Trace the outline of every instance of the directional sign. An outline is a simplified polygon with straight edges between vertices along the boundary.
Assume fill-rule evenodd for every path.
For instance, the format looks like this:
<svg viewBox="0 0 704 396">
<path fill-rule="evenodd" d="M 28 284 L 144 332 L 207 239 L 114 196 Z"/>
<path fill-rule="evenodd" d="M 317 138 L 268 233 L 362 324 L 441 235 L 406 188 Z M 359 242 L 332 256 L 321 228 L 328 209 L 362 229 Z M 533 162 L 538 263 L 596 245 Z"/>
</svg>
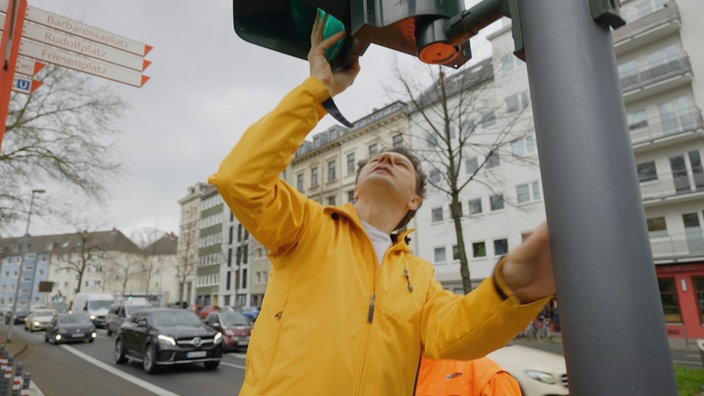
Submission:
<svg viewBox="0 0 704 396">
<path fill-rule="evenodd" d="M 133 54 L 87 40 L 38 25 L 32 23 L 24 22 L 22 37 L 31 39 L 60 48 L 66 49 L 87 56 L 119 65 L 138 71 L 143 71 L 151 62 L 138 55 Z M 0 14 L 0 26 L 4 25 L 5 15 Z"/>
<path fill-rule="evenodd" d="M 126 38 L 104 30 L 55 14 L 34 7 L 28 6 L 25 16 L 26 20 L 74 35 L 141 56 L 146 55 L 153 47 L 137 41 Z M 8 5 L 8 0 L 0 0 L 0 11 L 6 12 Z"/>
<path fill-rule="evenodd" d="M 15 73 L 18 73 L 29 76 L 33 76 L 37 74 L 45 65 L 44 63 L 38 62 L 32 59 L 27 58 L 23 57 L 18 57 L 15 69 Z"/>
<path fill-rule="evenodd" d="M 22 93 L 29 94 L 33 93 L 42 83 L 41 81 L 37 80 L 32 80 L 31 78 L 27 78 L 21 75 L 15 75 L 12 86 L 12 90 L 18 92 Z"/>
<path fill-rule="evenodd" d="M 59 50 L 55 48 L 43 45 L 30 40 L 23 39 L 20 43 L 19 54 L 57 65 L 62 66 L 129 85 L 137 87 L 142 87 L 149 77 L 144 75 L 139 72 L 119 67 L 115 65 L 103 62 L 79 55 Z"/>
</svg>

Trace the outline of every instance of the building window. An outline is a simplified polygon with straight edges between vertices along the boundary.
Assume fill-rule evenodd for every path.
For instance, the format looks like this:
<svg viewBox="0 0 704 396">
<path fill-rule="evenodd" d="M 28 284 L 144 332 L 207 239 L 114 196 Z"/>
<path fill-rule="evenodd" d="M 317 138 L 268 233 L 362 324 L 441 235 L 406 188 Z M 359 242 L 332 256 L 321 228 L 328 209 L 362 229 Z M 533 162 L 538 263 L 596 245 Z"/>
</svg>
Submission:
<svg viewBox="0 0 704 396">
<path fill-rule="evenodd" d="M 526 136 L 519 139 L 515 140 L 511 142 L 511 150 L 513 155 L 521 157 L 536 153 L 536 147 L 535 140 L 533 136 Z"/>
<path fill-rule="evenodd" d="M 354 194 L 355 194 L 354 190 L 348 190 L 347 193 L 347 201 L 351 203 L 355 202 L 354 201 Z"/>
<path fill-rule="evenodd" d="M 467 174 L 467 175 L 471 175 L 475 173 L 477 171 L 478 167 L 478 161 L 477 157 L 475 157 L 469 159 L 465 161 L 465 170 Z"/>
<path fill-rule="evenodd" d="M 311 169 L 311 188 L 314 188 L 318 186 L 318 169 L 319 168 L 315 167 Z"/>
<path fill-rule="evenodd" d="M 696 302 L 699 316 L 700 324 L 704 325 L 704 276 L 696 276 L 692 278 L 692 282 L 694 289 L 695 300 Z"/>
<path fill-rule="evenodd" d="M 434 263 L 445 263 L 446 261 L 446 252 L 445 247 L 438 247 L 434 249 Z"/>
<path fill-rule="evenodd" d="M 494 255 L 497 256 L 508 254 L 508 243 L 507 239 L 497 239 L 499 240 L 494 240 Z"/>
<path fill-rule="evenodd" d="M 336 180 L 336 161 L 333 160 L 328 162 L 328 181 L 330 182 Z"/>
<path fill-rule="evenodd" d="M 470 200 L 468 204 L 469 208 L 469 213 L 470 215 L 481 214 L 482 212 L 482 202 L 481 198 L 477 198 L 477 199 Z"/>
<path fill-rule="evenodd" d="M 473 256 L 474 257 L 486 257 L 486 249 L 485 242 L 476 242 L 472 244 Z"/>
<path fill-rule="evenodd" d="M 489 169 L 497 167 L 500 165 L 500 155 L 498 151 L 495 151 L 487 158 L 486 163 L 486 168 Z"/>
<path fill-rule="evenodd" d="M 517 203 L 522 203 L 540 200 L 541 198 L 541 192 L 540 187 L 538 182 L 529 183 L 516 186 Z"/>
<path fill-rule="evenodd" d="M 659 110 L 663 132 L 666 135 L 692 129 L 693 128 L 694 120 L 691 110 L 691 106 L 687 97 L 683 96 L 659 105 Z"/>
<path fill-rule="evenodd" d="M 441 173 L 440 171 L 436 169 L 432 169 L 429 174 L 428 181 L 434 184 L 438 184 L 441 180 Z"/>
<path fill-rule="evenodd" d="M 483 129 L 484 128 L 488 128 L 494 126 L 496 123 L 496 117 L 494 112 L 493 111 L 491 112 L 483 115 L 481 120 Z"/>
<path fill-rule="evenodd" d="M 403 135 L 399 133 L 400 134 L 397 134 L 392 137 L 392 144 L 394 148 L 402 147 L 403 145 Z"/>
<path fill-rule="evenodd" d="M 242 269 L 242 278 L 241 280 L 242 288 L 247 288 L 247 269 L 245 268 L 246 269 Z"/>
<path fill-rule="evenodd" d="M 328 206 L 332 206 L 336 205 L 336 201 L 335 196 L 331 196 L 327 197 L 327 204 Z"/>
<path fill-rule="evenodd" d="M 664 217 L 656 217 L 647 219 L 647 225 L 650 238 L 667 237 L 668 234 L 665 219 Z"/>
<path fill-rule="evenodd" d="M 658 179 L 657 174 L 656 165 L 655 161 L 647 161 L 649 162 L 642 163 L 637 165 L 637 173 L 639 182 L 641 183 Z"/>
<path fill-rule="evenodd" d="M 675 278 L 659 278 L 658 281 L 664 314 L 665 323 L 682 323 L 682 318 L 680 308 L 677 296 Z"/>
<path fill-rule="evenodd" d="M 529 103 L 527 90 L 522 92 L 517 93 L 507 97 L 505 100 L 506 104 L 506 109 L 507 113 L 511 113 L 516 112 L 527 107 Z"/>
<path fill-rule="evenodd" d="M 646 128 L 648 125 L 648 123 L 645 109 L 640 109 L 627 113 L 627 119 L 629 131 L 633 131 L 639 129 Z"/>
<path fill-rule="evenodd" d="M 458 245 L 453 245 L 452 249 L 453 253 L 453 260 L 459 260 L 460 258 L 460 251 Z"/>
<path fill-rule="evenodd" d="M 304 176 L 302 173 L 297 175 L 297 188 L 299 192 L 303 192 L 304 186 Z"/>
<path fill-rule="evenodd" d="M 491 211 L 495 211 L 500 210 L 504 208 L 504 199 L 502 194 L 497 194 L 499 195 L 494 195 L 490 196 L 490 207 Z"/>
<path fill-rule="evenodd" d="M 375 143 L 370 145 L 369 144 L 368 149 L 369 155 L 370 157 L 378 153 L 379 152 L 378 145 Z"/>
<path fill-rule="evenodd" d="M 356 174 L 356 169 L 355 154 L 351 153 L 347 155 L 347 174 L 349 175 Z"/>
<path fill-rule="evenodd" d="M 432 222 L 438 222 L 443 220 L 443 208 L 441 207 L 436 207 L 438 208 L 433 208 L 431 211 L 431 218 Z"/>
</svg>

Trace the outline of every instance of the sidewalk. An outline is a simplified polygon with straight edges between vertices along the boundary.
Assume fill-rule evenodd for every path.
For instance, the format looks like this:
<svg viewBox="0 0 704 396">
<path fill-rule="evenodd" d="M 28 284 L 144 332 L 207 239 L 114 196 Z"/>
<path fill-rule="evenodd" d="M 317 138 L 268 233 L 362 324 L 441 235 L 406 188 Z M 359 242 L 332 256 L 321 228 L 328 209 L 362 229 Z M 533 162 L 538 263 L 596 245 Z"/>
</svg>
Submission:
<svg viewBox="0 0 704 396">
<path fill-rule="evenodd" d="M 7 326 L 0 326 L 0 345 L 13 356 L 14 363 L 22 362 L 22 356 L 27 350 L 28 346 L 25 340 L 20 336 L 15 334 L 17 329 L 13 329 L 13 335 L 11 343 L 7 343 Z M 33 380 L 30 379 L 29 396 L 44 396 L 43 392 L 37 387 Z"/>
</svg>

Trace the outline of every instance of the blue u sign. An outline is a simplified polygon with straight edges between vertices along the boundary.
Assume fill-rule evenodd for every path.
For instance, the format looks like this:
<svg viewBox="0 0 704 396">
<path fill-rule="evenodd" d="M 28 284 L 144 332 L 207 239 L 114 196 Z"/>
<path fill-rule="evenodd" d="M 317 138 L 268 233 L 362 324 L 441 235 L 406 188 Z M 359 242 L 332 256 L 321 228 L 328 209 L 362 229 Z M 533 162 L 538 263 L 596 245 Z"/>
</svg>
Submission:
<svg viewBox="0 0 704 396">
<path fill-rule="evenodd" d="M 19 79 L 19 77 L 16 81 L 16 88 L 21 90 L 25 90 L 26 91 L 30 89 L 31 81 L 23 79 Z"/>
</svg>

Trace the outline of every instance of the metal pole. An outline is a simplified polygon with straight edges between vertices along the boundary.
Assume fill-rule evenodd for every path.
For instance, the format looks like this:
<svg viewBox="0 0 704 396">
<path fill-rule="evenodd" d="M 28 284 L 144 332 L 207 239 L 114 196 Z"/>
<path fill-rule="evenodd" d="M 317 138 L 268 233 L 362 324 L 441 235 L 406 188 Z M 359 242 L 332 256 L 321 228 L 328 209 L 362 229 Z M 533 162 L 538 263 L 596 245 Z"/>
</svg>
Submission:
<svg viewBox="0 0 704 396">
<path fill-rule="evenodd" d="M 588 2 L 583 0 L 531 0 L 519 3 L 522 28 L 548 220 L 550 231 L 570 392 L 574 395 L 677 395 L 656 277 L 635 170 L 635 163 L 626 124 L 624 105 L 621 93 L 609 28 L 592 20 Z"/>
<path fill-rule="evenodd" d="M 14 293 L 13 304 L 8 333 L 6 342 L 11 344 L 16 312 L 17 302 L 19 294 L 20 284 L 25 258 L 28 253 L 29 229 L 35 194 L 46 192 L 42 189 L 34 189 L 32 192 L 28 214 L 26 228 L 24 236 L 24 244 L 15 289 Z"/>
</svg>

